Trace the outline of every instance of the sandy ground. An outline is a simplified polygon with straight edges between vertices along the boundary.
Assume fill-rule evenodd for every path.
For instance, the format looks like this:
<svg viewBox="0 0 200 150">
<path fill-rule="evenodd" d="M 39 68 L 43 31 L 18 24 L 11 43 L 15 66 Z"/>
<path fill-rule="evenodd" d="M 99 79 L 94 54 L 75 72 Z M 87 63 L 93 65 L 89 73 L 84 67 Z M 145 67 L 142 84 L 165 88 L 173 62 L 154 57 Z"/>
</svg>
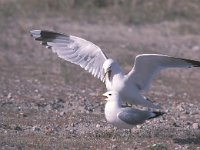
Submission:
<svg viewBox="0 0 200 150">
<path fill-rule="evenodd" d="M 93 42 L 101 47 L 108 56 L 117 59 L 124 70 L 128 72 L 131 68 L 134 62 L 134 58 L 137 54 L 148 53 L 158 53 L 198 60 L 200 60 L 200 36 L 197 34 L 182 34 L 181 29 L 180 22 L 164 22 L 159 24 L 138 26 L 107 23 L 87 23 L 83 21 L 72 21 L 68 19 L 58 18 L 41 18 L 19 19 L 14 22 L 7 22 L 6 28 L 1 28 L 0 59 L 0 148 L 5 150 L 12 149 L 20 149 L 18 150 L 33 149 L 131 149 L 170 150 L 174 149 L 181 150 L 200 150 L 200 75 L 200 68 L 184 69 L 169 69 L 164 71 L 153 81 L 152 86 L 149 92 L 144 94 L 156 102 L 160 103 L 167 114 L 159 118 L 154 119 L 133 128 L 131 136 L 127 130 L 117 130 L 106 122 L 104 115 L 104 102 L 101 94 L 106 91 L 104 84 L 79 67 L 64 61 L 58 58 L 49 50 L 47 50 L 29 36 L 29 30 L 34 29 L 49 29 L 82 37 Z"/>
</svg>

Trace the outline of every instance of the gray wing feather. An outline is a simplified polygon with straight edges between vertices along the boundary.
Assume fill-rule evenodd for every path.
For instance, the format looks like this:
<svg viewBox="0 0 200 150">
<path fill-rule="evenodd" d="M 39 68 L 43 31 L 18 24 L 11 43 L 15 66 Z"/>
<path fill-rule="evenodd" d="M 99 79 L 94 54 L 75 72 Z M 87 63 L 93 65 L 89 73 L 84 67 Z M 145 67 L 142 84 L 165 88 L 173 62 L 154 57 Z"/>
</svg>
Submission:
<svg viewBox="0 0 200 150">
<path fill-rule="evenodd" d="M 118 116 L 120 119 L 128 124 L 135 125 L 143 123 L 144 121 L 148 119 L 151 115 L 151 113 L 147 111 L 138 110 L 138 109 L 129 108 L 125 108 L 120 112 L 119 111 Z"/>
<path fill-rule="evenodd" d="M 103 64 L 107 58 L 105 54 L 103 53 L 99 47 L 92 43 L 81 38 L 70 35 L 66 35 L 59 33 L 48 31 L 37 30 L 33 30 L 32 29 L 31 34 L 35 39 L 36 40 L 41 41 L 43 45 L 50 49 L 55 53 L 61 58 L 75 64 L 79 65 L 86 70 L 96 77 L 101 79 L 103 82 L 103 67 L 102 69 Z"/>
<path fill-rule="evenodd" d="M 200 67 L 200 62 L 192 60 L 180 58 L 176 58 L 165 55 L 153 54 L 144 54 L 136 56 L 134 66 L 127 76 L 129 81 L 136 85 L 140 90 L 146 90 L 149 88 L 150 82 L 159 71 L 165 68 L 186 67 L 184 68 L 191 67 Z"/>
</svg>

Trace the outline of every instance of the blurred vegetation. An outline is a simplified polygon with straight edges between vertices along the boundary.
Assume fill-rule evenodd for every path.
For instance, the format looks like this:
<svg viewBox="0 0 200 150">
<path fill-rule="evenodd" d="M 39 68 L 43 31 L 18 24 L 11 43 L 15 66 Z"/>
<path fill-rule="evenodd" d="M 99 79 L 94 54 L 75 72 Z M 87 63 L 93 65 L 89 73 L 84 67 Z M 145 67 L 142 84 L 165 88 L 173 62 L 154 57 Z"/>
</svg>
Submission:
<svg viewBox="0 0 200 150">
<path fill-rule="evenodd" d="M 145 23 L 155 23 L 160 22 L 164 20 L 171 21 L 178 19 L 182 20 L 199 21 L 200 11 L 200 1 L 198 0 L 144 0 L 0 0 L 0 19 L 6 19 L 20 17 L 36 17 L 39 15 L 50 16 L 48 17 L 57 16 L 63 16 L 67 18 L 93 20 L 103 20 L 118 21 L 126 23 L 142 24 Z"/>
</svg>

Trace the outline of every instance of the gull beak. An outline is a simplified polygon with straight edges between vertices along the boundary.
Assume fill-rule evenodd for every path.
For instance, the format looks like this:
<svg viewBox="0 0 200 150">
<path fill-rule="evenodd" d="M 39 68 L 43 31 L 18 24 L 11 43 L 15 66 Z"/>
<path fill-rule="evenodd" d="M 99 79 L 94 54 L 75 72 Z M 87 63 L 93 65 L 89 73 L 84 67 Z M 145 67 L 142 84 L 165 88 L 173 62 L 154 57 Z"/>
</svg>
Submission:
<svg viewBox="0 0 200 150">
<path fill-rule="evenodd" d="M 104 94 L 101 95 L 105 98 L 106 102 L 108 97 L 106 93 L 105 92 Z"/>
<path fill-rule="evenodd" d="M 109 72 L 110 70 L 111 72 L 111 67 L 109 67 L 104 74 L 103 79 L 104 82 L 106 78 L 106 76 Z M 109 76 L 109 78 L 110 78 L 110 77 Z"/>
<path fill-rule="evenodd" d="M 108 72 L 107 70 L 104 74 L 103 79 L 104 82 L 106 77 L 106 76 Z"/>
</svg>

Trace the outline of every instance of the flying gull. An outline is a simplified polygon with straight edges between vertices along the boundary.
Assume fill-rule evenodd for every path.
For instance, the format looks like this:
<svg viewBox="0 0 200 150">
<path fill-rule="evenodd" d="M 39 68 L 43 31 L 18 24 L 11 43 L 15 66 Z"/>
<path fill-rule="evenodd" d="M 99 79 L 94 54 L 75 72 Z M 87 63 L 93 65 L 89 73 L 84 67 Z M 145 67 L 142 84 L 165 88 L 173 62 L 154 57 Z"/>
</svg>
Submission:
<svg viewBox="0 0 200 150">
<path fill-rule="evenodd" d="M 141 110 L 129 107 L 122 107 L 122 100 L 118 92 L 113 91 L 109 91 L 103 94 L 107 98 L 105 99 L 107 102 L 105 106 L 105 116 L 107 121 L 111 124 L 119 128 L 126 129 L 130 129 L 139 124 L 141 124 L 145 122 L 147 120 L 158 117 L 164 114 L 164 112 L 153 111 L 149 111 Z"/>
<path fill-rule="evenodd" d="M 160 109 L 160 106 L 155 104 L 147 98 L 141 95 L 141 91 L 148 90 L 150 85 L 150 83 L 157 73 L 158 74 L 162 69 L 169 68 L 173 68 L 180 67 L 185 68 L 196 67 L 200 67 L 200 62 L 198 61 L 181 58 L 169 57 L 171 56 L 156 54 L 142 54 L 136 56 L 134 65 L 128 74 L 124 74 L 120 67 L 116 61 L 107 57 L 99 47 L 91 42 L 76 36 L 68 35 L 63 34 L 50 31 L 40 30 L 31 30 L 31 34 L 37 41 L 41 41 L 41 43 L 58 55 L 58 57 L 80 66 L 105 83 L 106 87 L 108 91 L 115 91 L 119 93 L 123 101 L 132 104 L 139 105 L 147 107 L 156 108 Z"/>
</svg>

